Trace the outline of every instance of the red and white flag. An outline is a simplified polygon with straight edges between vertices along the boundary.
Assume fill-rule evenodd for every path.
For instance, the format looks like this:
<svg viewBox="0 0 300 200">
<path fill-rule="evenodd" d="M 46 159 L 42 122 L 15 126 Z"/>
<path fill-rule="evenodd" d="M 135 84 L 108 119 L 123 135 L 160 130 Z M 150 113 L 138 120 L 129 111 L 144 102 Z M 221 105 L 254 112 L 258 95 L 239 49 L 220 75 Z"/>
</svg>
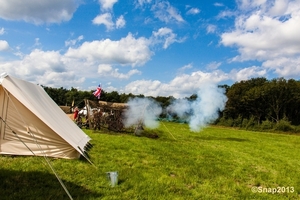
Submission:
<svg viewBox="0 0 300 200">
<path fill-rule="evenodd" d="M 100 84 L 99 84 L 96 90 L 96 91 L 93 92 L 94 96 L 98 98 L 99 99 L 100 99 L 101 93 L 101 88 Z"/>
</svg>

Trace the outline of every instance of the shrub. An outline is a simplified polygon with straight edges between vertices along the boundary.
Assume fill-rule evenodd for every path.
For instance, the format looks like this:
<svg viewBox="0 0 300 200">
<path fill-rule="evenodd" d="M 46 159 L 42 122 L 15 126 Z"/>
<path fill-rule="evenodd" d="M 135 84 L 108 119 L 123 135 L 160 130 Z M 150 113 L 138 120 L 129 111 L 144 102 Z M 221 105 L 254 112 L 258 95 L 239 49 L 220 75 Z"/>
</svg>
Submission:
<svg viewBox="0 0 300 200">
<path fill-rule="evenodd" d="M 257 119 L 256 121 L 254 117 L 251 117 L 248 121 L 247 119 L 247 123 L 245 128 L 248 129 L 252 130 L 256 128 L 257 128 L 258 124 L 257 123 Z"/>
<path fill-rule="evenodd" d="M 219 119 L 218 124 L 219 125 L 221 126 L 232 127 L 233 125 L 234 120 L 232 118 L 228 118 L 226 119 L 223 115 L 223 117 Z"/>
<path fill-rule="evenodd" d="M 260 126 L 261 130 L 272 130 L 274 126 L 274 123 L 268 120 L 265 120 L 264 122 L 263 120 Z"/>
<path fill-rule="evenodd" d="M 238 118 L 234 119 L 233 122 L 233 126 L 236 127 L 242 127 L 243 119 L 244 118 L 240 115 L 239 114 Z"/>
<path fill-rule="evenodd" d="M 277 122 L 274 128 L 276 131 L 284 131 L 282 132 L 294 131 L 294 129 L 290 122 L 285 119 L 280 120 L 278 123 Z"/>
</svg>

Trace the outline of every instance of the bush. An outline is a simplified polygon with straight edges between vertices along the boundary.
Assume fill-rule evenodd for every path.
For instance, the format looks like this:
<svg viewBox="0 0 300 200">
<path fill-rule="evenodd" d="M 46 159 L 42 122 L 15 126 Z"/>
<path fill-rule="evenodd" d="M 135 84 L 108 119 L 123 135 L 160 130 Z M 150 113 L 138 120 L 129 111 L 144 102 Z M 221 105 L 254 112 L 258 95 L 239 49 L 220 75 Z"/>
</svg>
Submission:
<svg viewBox="0 0 300 200">
<path fill-rule="evenodd" d="M 219 125 L 221 126 L 232 127 L 233 125 L 234 120 L 231 118 L 225 119 L 227 118 L 223 117 L 219 119 L 218 124 Z"/>
<path fill-rule="evenodd" d="M 257 128 L 258 124 L 257 125 L 257 120 L 253 117 L 251 117 L 248 121 L 247 119 L 247 123 L 245 128 L 248 130 L 248 129 L 253 130 Z"/>
<path fill-rule="evenodd" d="M 265 120 L 264 122 L 263 120 L 260 126 L 261 130 L 272 130 L 274 126 L 274 123 L 268 120 Z"/>
<path fill-rule="evenodd" d="M 296 133 L 300 133 L 300 126 L 295 126 L 293 127 L 294 129 L 295 134 Z"/>
<path fill-rule="evenodd" d="M 274 128 L 276 131 L 284 131 L 282 132 L 294 131 L 294 129 L 290 122 L 285 119 L 280 120 L 278 123 L 277 122 Z"/>
<path fill-rule="evenodd" d="M 234 119 L 233 122 L 233 127 L 242 127 L 243 119 L 241 115 L 239 115 L 238 118 Z"/>
</svg>

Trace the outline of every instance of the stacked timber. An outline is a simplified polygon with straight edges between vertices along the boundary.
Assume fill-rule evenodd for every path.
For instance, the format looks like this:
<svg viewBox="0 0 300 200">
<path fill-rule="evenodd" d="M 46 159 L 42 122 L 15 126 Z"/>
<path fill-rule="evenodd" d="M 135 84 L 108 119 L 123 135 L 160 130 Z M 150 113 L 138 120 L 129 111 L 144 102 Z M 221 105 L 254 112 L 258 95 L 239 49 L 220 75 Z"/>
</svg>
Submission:
<svg viewBox="0 0 300 200">
<path fill-rule="evenodd" d="M 128 105 L 125 103 L 117 103 L 113 102 L 99 101 L 100 108 L 101 107 L 107 107 L 115 109 L 124 109 L 128 108 Z"/>
</svg>

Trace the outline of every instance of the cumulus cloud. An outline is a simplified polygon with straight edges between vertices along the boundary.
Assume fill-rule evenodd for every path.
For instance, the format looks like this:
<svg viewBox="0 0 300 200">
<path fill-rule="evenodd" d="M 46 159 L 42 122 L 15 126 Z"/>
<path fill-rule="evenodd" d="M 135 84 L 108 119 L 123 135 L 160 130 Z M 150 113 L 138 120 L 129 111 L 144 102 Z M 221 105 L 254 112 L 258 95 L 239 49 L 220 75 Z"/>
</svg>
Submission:
<svg viewBox="0 0 300 200">
<path fill-rule="evenodd" d="M 115 23 L 113 20 L 113 18 L 111 13 L 107 12 L 107 13 L 100 14 L 93 19 L 92 22 L 93 24 L 98 25 L 104 25 L 106 27 L 107 31 L 110 31 L 116 28 L 118 29 L 123 28 L 126 24 L 126 22 L 123 15 L 122 15 L 118 18 L 117 19 Z"/>
<path fill-rule="evenodd" d="M 236 2 L 238 5 L 240 9 L 244 10 L 244 9 L 248 10 L 254 8 L 262 8 L 260 7 L 267 3 L 267 0 L 259 0 L 255 1 L 249 0 L 237 0 Z"/>
<path fill-rule="evenodd" d="M 210 24 L 209 24 L 206 29 L 206 32 L 209 33 L 215 33 L 215 32 L 217 28 L 217 26 Z"/>
<path fill-rule="evenodd" d="M 293 70 L 287 70 L 290 66 L 281 66 L 275 65 L 271 66 L 270 63 L 277 63 L 273 61 L 277 61 L 279 57 L 282 60 L 296 59 L 295 64 L 299 59 L 300 53 L 300 6 L 299 1 L 274 1 L 273 3 L 263 0 L 259 1 L 241 0 L 237 2 L 242 13 L 235 19 L 235 29 L 224 33 L 221 36 L 221 42 L 224 46 L 237 47 L 239 54 L 231 60 L 234 61 L 241 61 L 256 60 L 266 62 L 263 66 L 267 69 L 272 70 L 280 76 L 288 76 L 292 77 L 296 72 Z M 296 74 L 300 73 L 297 69 Z"/>
<path fill-rule="evenodd" d="M 236 12 L 229 10 L 224 10 L 226 11 L 222 11 L 215 17 L 218 19 L 223 19 L 233 17 L 237 14 Z"/>
<path fill-rule="evenodd" d="M 174 7 L 167 1 L 159 1 L 161 2 L 156 2 L 152 7 L 151 9 L 154 13 L 155 17 L 159 19 L 161 21 L 167 23 L 172 22 L 176 22 L 180 23 L 185 22 L 178 10 Z"/>
<path fill-rule="evenodd" d="M 219 66 L 223 63 L 219 62 L 214 62 L 216 61 L 210 63 L 205 67 L 209 70 L 217 70 L 215 69 L 219 68 Z"/>
<path fill-rule="evenodd" d="M 182 42 L 171 29 L 166 28 L 162 28 L 152 34 L 149 38 L 141 37 L 136 37 L 130 33 L 126 36 L 118 40 L 106 39 L 82 42 L 84 38 L 82 34 L 74 39 L 65 40 L 65 45 L 69 48 L 64 52 L 60 50 L 54 51 L 45 51 L 41 49 L 34 49 L 28 54 L 21 52 L 20 48 L 15 48 L 14 52 L 19 58 L 8 61 L 0 61 L 0 71 L 5 71 L 12 75 L 36 82 L 45 85 L 53 87 L 71 86 L 76 87 L 80 87 L 86 79 L 91 78 L 95 79 L 98 78 L 105 79 L 109 81 L 113 80 L 127 80 L 135 75 L 140 75 L 141 71 L 132 68 L 143 65 L 149 61 L 154 54 L 153 50 L 157 45 L 161 45 L 165 48 L 169 47 L 173 42 Z M 8 42 L 0 40 L 0 50 L 4 50 L 9 48 Z M 35 38 L 35 46 L 42 46 L 41 42 L 39 38 Z M 155 82 L 148 88 L 151 90 L 160 85 Z M 131 69 L 125 68 L 130 66 Z"/>
<path fill-rule="evenodd" d="M 114 22 L 112 21 L 112 17 L 111 13 L 103 13 L 105 14 L 101 14 L 95 17 L 92 21 L 92 23 L 98 25 L 102 25 L 102 24 L 106 26 L 107 30 L 111 30 L 114 29 Z"/>
<path fill-rule="evenodd" d="M 266 76 L 267 72 L 266 68 L 255 66 L 239 69 L 235 69 L 227 73 L 220 70 L 215 69 L 209 72 L 197 71 L 189 73 L 181 73 L 177 74 L 174 78 L 167 82 L 162 82 L 158 80 L 137 80 L 130 83 L 125 86 L 124 91 L 125 93 L 142 94 L 149 96 L 172 96 L 176 98 L 181 98 L 188 97 L 198 92 L 201 85 L 208 84 L 217 84 L 226 81 L 232 81 L 234 82 L 243 80 L 247 80 L 254 77 L 259 77 Z M 191 68 L 192 64 L 188 64 L 178 70 L 185 68 Z M 213 62 L 209 64 L 218 66 L 222 63 Z"/>
<path fill-rule="evenodd" d="M 30 54 L 26 55 L 20 60 L 16 60 L 8 62 L 0 62 L 0 71 L 4 71 L 11 75 L 19 77 L 39 84 L 48 86 L 53 87 L 60 87 L 70 85 L 74 86 L 80 84 L 84 81 L 84 78 L 76 75 L 76 71 L 71 64 L 65 63 L 64 57 L 57 51 L 45 51 L 34 49 Z"/>
<path fill-rule="evenodd" d="M 190 8 L 187 12 L 186 14 L 191 15 L 195 15 L 200 13 L 200 9 L 196 8 Z"/>
<path fill-rule="evenodd" d="M 223 7 L 224 5 L 224 4 L 217 2 L 213 4 L 215 5 L 213 6 L 219 7 Z"/>
<path fill-rule="evenodd" d="M 0 51 L 8 50 L 9 49 L 9 45 L 7 41 L 3 40 L 0 40 Z"/>
<path fill-rule="evenodd" d="M 152 0 L 135 0 L 134 4 L 135 4 L 136 7 L 142 7 L 146 4 L 148 4 L 152 2 Z"/>
<path fill-rule="evenodd" d="M 124 65 L 130 65 L 135 66 L 142 65 L 148 61 L 151 57 L 153 53 L 149 48 L 149 40 L 143 37 L 138 38 L 134 38 L 130 32 L 126 37 L 122 38 L 118 41 L 113 41 L 109 39 L 92 41 L 93 42 L 84 42 L 80 47 L 76 48 L 72 48 L 70 47 L 66 53 L 66 56 L 74 58 L 83 59 L 87 60 L 89 62 L 94 62 L 98 61 L 104 64 L 109 64 L 116 63 Z"/>
<path fill-rule="evenodd" d="M 116 21 L 116 28 L 118 29 L 119 28 L 123 28 L 126 24 L 126 22 L 123 15 L 121 15 Z"/>
<path fill-rule="evenodd" d="M 180 43 L 184 41 L 186 39 L 184 38 L 177 38 L 177 35 L 174 33 L 173 33 L 172 29 L 164 27 L 165 28 L 161 28 L 157 31 L 153 31 L 152 36 L 153 34 L 152 40 L 154 44 L 157 43 L 163 43 L 163 48 L 166 49 L 172 44 L 176 42 Z"/>
<path fill-rule="evenodd" d="M 287 57 L 279 57 L 277 58 L 263 62 L 262 66 L 267 69 L 269 69 L 275 71 L 276 74 L 279 74 L 285 77 L 299 77 L 300 75 L 300 57 L 296 57 L 292 59 Z M 292 75 L 291 73 L 292 71 Z"/>
<path fill-rule="evenodd" d="M 77 44 L 79 42 L 85 38 L 83 37 L 85 36 L 81 35 L 75 39 L 71 40 L 69 40 L 65 41 L 65 46 L 73 46 Z"/>
<path fill-rule="evenodd" d="M 193 68 L 193 64 L 192 63 L 188 63 L 190 64 L 185 65 L 182 67 L 178 69 L 179 74 L 180 73 L 184 73 L 183 72 L 188 69 L 192 69 Z"/>
<path fill-rule="evenodd" d="M 5 32 L 4 28 L 1 28 L 0 31 L 0 35 L 3 35 Z"/>
<path fill-rule="evenodd" d="M 231 79 L 234 80 L 238 81 L 247 80 L 254 77 L 261 77 L 266 75 L 267 74 L 267 70 L 263 68 L 257 66 L 253 66 L 251 67 L 247 67 L 239 70 L 233 69 L 230 73 Z"/>
<path fill-rule="evenodd" d="M 59 23 L 64 21 L 68 21 L 72 18 L 73 14 L 76 10 L 79 5 L 77 0 L 63 0 L 65 1 L 57 0 L 53 0 L 49 1 L 45 0 L 40 0 L 37 4 L 37 1 L 33 0 L 20 1 L 2 0 L 0 8 L 0 18 L 7 20 L 22 20 L 27 22 L 36 24 L 51 23 Z"/>
<path fill-rule="evenodd" d="M 118 0 L 99 0 L 100 6 L 101 4 L 101 9 L 104 10 L 111 10 L 113 8 L 114 4 L 118 2 Z"/>
<path fill-rule="evenodd" d="M 69 57 L 64 54 L 62 54 L 58 51 L 43 51 L 38 49 L 34 49 L 31 53 L 21 58 L 23 59 L 7 62 L 0 62 L 0 71 L 4 71 L 11 75 L 24 78 L 25 79 L 40 84 L 52 87 L 74 87 L 82 85 L 86 78 L 99 78 L 109 80 L 109 79 L 120 80 L 129 79 L 131 76 L 142 73 L 136 69 L 132 69 L 128 70 L 124 69 L 125 72 L 120 72 L 121 70 L 112 65 L 106 64 L 88 63 L 83 60 L 70 59 Z"/>
<path fill-rule="evenodd" d="M 221 71 L 216 70 L 216 71 L 209 73 L 204 72 L 200 71 L 193 72 L 190 74 L 180 74 L 175 77 L 170 81 L 168 83 L 164 83 L 160 81 L 156 80 L 140 80 L 134 81 L 125 86 L 125 92 L 128 93 L 139 94 L 143 94 L 147 96 L 168 96 L 172 95 L 176 98 L 186 97 L 197 92 L 199 88 L 199 85 L 209 82 L 213 83 L 217 83 L 226 80 L 230 79 L 228 74 Z"/>
<path fill-rule="evenodd" d="M 121 79 L 129 79 L 132 75 L 136 74 L 140 74 L 141 72 L 139 70 L 135 69 L 130 70 L 129 72 L 125 74 L 126 73 L 120 73 L 118 68 L 113 68 L 111 65 L 107 64 L 100 64 L 98 67 L 98 74 L 102 77 L 111 77 Z"/>
</svg>

